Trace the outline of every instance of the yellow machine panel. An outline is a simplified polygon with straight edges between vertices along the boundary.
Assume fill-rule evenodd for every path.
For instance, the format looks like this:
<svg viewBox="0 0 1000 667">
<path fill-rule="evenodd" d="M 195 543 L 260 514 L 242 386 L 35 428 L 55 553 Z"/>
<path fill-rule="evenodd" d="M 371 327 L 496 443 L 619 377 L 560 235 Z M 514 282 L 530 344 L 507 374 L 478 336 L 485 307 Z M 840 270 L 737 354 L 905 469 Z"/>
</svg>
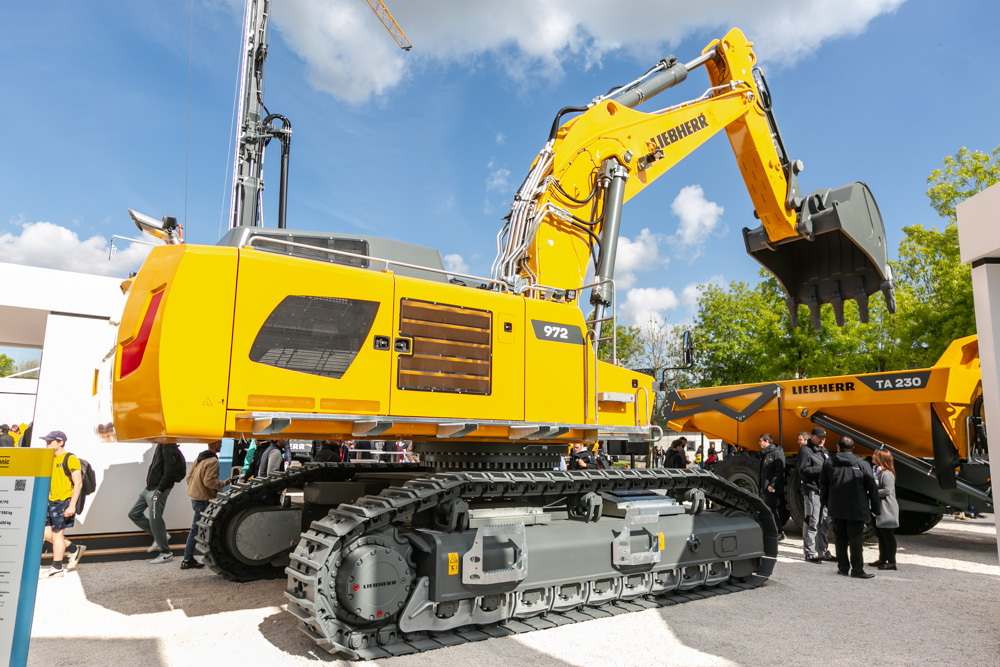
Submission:
<svg viewBox="0 0 1000 667">
<path fill-rule="evenodd" d="M 217 335 L 232 330 L 233 300 L 231 291 L 211 289 L 213 285 L 236 283 L 237 255 L 235 249 L 198 246 L 171 245 L 154 248 L 131 287 L 132 298 L 128 300 L 119 330 L 114 371 L 114 410 L 118 440 L 213 440 L 222 437 L 224 430 L 230 350 L 228 335 Z"/>
<path fill-rule="evenodd" d="M 524 419 L 524 299 L 516 296 L 398 276 L 395 281 L 396 316 L 391 328 L 384 329 L 393 339 L 391 382 L 391 415 L 450 419 L 519 420 Z"/>
<path fill-rule="evenodd" d="M 596 423 L 596 412 L 593 406 L 594 402 L 595 372 L 593 347 L 586 335 L 587 328 L 580 310 L 575 306 L 531 299 L 527 304 L 527 319 L 525 331 L 525 420 L 539 422 L 552 421 L 566 423 Z"/>
<path fill-rule="evenodd" d="M 626 425 L 649 426 L 652 406 L 652 377 L 604 362 L 599 362 L 597 372 L 597 399 L 599 423 L 603 425 Z"/>
<path fill-rule="evenodd" d="M 376 346 L 375 336 L 390 337 L 393 320 L 393 274 L 267 253 L 249 248 L 240 249 L 239 279 L 232 344 L 233 356 L 229 394 L 229 410 L 243 411 L 381 414 L 388 412 L 391 353 L 388 345 Z"/>
</svg>

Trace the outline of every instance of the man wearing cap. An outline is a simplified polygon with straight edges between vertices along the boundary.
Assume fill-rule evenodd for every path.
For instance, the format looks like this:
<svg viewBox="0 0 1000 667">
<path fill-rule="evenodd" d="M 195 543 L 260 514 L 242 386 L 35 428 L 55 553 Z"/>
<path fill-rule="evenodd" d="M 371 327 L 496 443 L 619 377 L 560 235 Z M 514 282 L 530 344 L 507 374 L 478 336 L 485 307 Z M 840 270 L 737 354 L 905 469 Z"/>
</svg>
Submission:
<svg viewBox="0 0 1000 667">
<path fill-rule="evenodd" d="M 803 499 L 804 518 L 803 531 L 803 544 L 805 560 L 814 563 L 820 563 L 824 560 L 836 560 L 828 551 L 827 533 L 829 529 L 829 518 L 820 501 L 820 477 L 824 463 L 828 456 L 823 446 L 826 436 L 825 429 L 816 426 L 811 433 L 800 433 L 798 438 L 800 446 L 797 458 L 799 484 Z"/>
<path fill-rule="evenodd" d="M 16 445 L 14 438 L 9 433 L 9 426 L 3 423 L 0 427 L 0 448 L 15 447 Z"/>
<path fill-rule="evenodd" d="M 53 466 L 51 474 L 49 499 L 43 540 L 52 543 L 53 565 L 40 576 L 44 579 L 60 577 L 64 576 L 63 559 L 65 554 L 70 554 L 66 569 L 74 569 L 87 547 L 70 543 L 64 536 L 64 528 L 74 527 L 77 502 L 82 492 L 83 480 L 79 458 L 65 451 L 66 434 L 61 431 L 53 431 L 41 438 L 46 442 L 46 446 L 54 451 Z M 68 468 L 70 475 L 66 474 Z"/>
</svg>

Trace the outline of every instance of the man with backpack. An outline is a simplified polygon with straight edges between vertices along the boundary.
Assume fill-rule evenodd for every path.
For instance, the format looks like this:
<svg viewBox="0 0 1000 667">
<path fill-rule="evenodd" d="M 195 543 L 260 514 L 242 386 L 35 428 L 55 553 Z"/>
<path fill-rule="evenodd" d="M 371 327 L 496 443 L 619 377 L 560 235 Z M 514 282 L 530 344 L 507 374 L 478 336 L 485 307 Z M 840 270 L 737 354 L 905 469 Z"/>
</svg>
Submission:
<svg viewBox="0 0 1000 667">
<path fill-rule="evenodd" d="M 65 451 L 64 446 L 67 439 L 63 431 L 53 431 L 43 437 L 48 448 L 54 450 L 54 454 L 44 539 L 52 544 L 53 558 L 52 566 L 40 576 L 44 579 L 61 577 L 64 575 L 63 560 L 65 554 L 69 554 L 66 570 L 75 568 L 87 547 L 70 543 L 64 536 L 64 529 L 74 526 L 77 503 L 82 492 L 83 480 L 80 461 L 77 457 Z"/>
<path fill-rule="evenodd" d="M 169 494 L 174 484 L 184 480 L 186 473 L 186 463 L 177 445 L 170 443 L 157 445 L 147 475 L 145 488 L 141 491 L 135 504 L 128 514 L 129 518 L 141 529 L 153 537 L 155 543 L 147 549 L 148 552 L 159 551 L 158 556 L 149 562 L 154 565 L 169 562 L 172 558 L 172 553 L 168 544 L 168 537 L 163 514 Z M 149 518 L 145 517 L 147 508 L 149 509 Z"/>
</svg>

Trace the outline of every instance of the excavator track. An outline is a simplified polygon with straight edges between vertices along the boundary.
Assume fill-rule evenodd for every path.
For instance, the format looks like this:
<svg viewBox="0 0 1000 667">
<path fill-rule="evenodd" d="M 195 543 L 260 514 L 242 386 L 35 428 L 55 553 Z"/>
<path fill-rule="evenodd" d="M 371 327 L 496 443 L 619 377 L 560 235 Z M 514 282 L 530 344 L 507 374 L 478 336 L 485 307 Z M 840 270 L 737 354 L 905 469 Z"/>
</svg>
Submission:
<svg viewBox="0 0 1000 667">
<path fill-rule="evenodd" d="M 450 473 L 421 478 L 338 507 L 321 520 L 314 521 L 292 553 L 288 574 L 288 610 L 299 619 L 299 628 L 328 652 L 354 659 L 373 659 L 417 652 L 679 603 L 754 588 L 764 583 L 773 571 L 778 544 L 778 530 L 768 509 L 760 499 L 709 472 L 698 470 L 651 469 L 559 472 Z M 595 582 L 563 582 L 528 599 L 524 590 L 472 598 L 464 616 L 471 622 L 450 628 L 428 598 L 429 580 L 416 566 L 397 531 L 417 514 L 463 501 L 494 502 L 528 501 L 542 497 L 580 497 L 592 493 L 626 493 L 664 490 L 675 495 L 690 491 L 700 492 L 718 508 L 743 514 L 759 526 L 763 551 L 752 571 L 741 568 L 742 576 L 728 576 L 734 561 L 724 565 L 721 576 L 705 569 L 703 583 L 685 584 L 686 568 L 677 570 L 674 584 L 664 584 L 667 575 L 621 573 L 611 588 L 600 589 Z M 379 577 L 390 575 L 401 594 L 376 612 L 362 601 L 348 601 L 354 595 L 338 596 L 334 587 L 364 595 L 354 577 L 376 565 L 382 568 Z M 568 586 L 578 586 L 582 596 L 577 604 L 560 597 Z M 413 631 L 415 618 L 422 618 L 432 629 Z M 410 540 L 419 546 L 420 536 L 410 532 Z M 501 533 L 510 526 L 493 526 Z M 457 601 L 452 610 L 470 600 Z"/>
<path fill-rule="evenodd" d="M 251 565 L 243 562 L 234 557 L 226 546 L 225 531 L 230 520 L 243 510 L 257 506 L 271 506 L 285 489 L 302 487 L 310 482 L 343 482 L 351 480 L 361 473 L 420 473 L 424 468 L 411 464 L 368 462 L 351 463 L 311 463 L 268 476 L 254 478 L 247 482 L 233 483 L 228 490 L 219 493 L 203 512 L 197 525 L 196 549 L 213 572 L 229 580 L 243 582 L 265 579 L 274 579 L 284 576 L 284 565 L 267 564 Z"/>
</svg>

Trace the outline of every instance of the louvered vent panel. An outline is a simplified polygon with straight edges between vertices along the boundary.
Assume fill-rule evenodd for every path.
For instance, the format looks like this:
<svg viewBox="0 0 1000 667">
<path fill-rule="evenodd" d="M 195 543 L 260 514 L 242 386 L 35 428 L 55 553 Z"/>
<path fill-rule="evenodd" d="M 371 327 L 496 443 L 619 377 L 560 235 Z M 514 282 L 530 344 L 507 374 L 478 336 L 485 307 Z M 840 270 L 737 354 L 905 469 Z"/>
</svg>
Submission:
<svg viewBox="0 0 1000 667">
<path fill-rule="evenodd" d="M 492 317 L 490 312 L 454 306 L 404 299 L 400 303 L 400 335 L 413 339 L 412 354 L 398 356 L 398 388 L 408 390 L 488 395 L 491 389 L 491 336 Z"/>
</svg>

